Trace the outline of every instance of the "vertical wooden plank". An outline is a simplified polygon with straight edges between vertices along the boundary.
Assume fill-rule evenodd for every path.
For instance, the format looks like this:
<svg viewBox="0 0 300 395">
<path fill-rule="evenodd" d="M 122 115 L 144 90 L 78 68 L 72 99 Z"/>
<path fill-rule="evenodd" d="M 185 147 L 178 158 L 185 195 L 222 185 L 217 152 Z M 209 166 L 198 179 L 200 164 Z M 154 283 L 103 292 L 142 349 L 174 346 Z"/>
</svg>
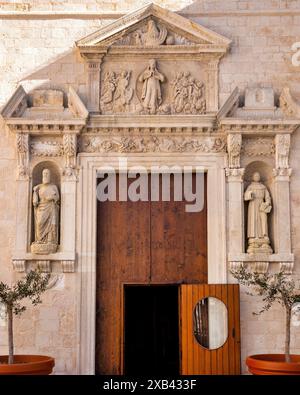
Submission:
<svg viewBox="0 0 300 395">
<path fill-rule="evenodd" d="M 180 288 L 180 292 L 181 296 L 180 301 L 180 305 L 181 337 L 181 374 L 186 375 L 188 374 L 188 357 L 187 359 L 188 351 L 188 346 L 187 325 L 187 286 L 185 285 L 181 285 Z"/>
<path fill-rule="evenodd" d="M 229 373 L 229 343 L 228 338 L 224 345 L 222 350 L 223 370 L 223 374 L 228 375 Z M 227 285 L 221 285 L 222 293 L 222 300 L 227 307 L 228 310 L 228 300 L 227 289 Z"/>
<path fill-rule="evenodd" d="M 223 360 L 224 346 L 223 346 L 216 350 L 217 366 L 217 374 L 221 375 L 224 373 L 223 366 Z M 216 298 L 222 300 L 222 285 L 216 285 L 215 294 Z"/>
<path fill-rule="evenodd" d="M 193 304 L 192 293 L 193 286 L 191 285 L 186 285 L 188 293 L 187 296 L 187 305 L 186 309 L 187 319 L 187 328 L 188 350 L 188 374 L 194 374 L 194 342 L 192 315 Z"/>
<path fill-rule="evenodd" d="M 235 374 L 241 374 L 241 352 L 240 348 L 241 348 L 240 327 L 240 294 L 239 287 L 238 283 L 233 285 L 234 289 L 234 315 L 235 337 Z"/>
<path fill-rule="evenodd" d="M 227 285 L 228 293 L 228 336 L 229 358 L 229 374 L 234 374 L 235 372 L 235 341 L 233 336 L 234 324 L 234 302 L 233 287 L 232 283 Z"/>
<path fill-rule="evenodd" d="M 204 374 L 208 375 L 211 374 L 211 351 L 208 350 L 210 349 L 205 349 L 204 351 L 205 359 L 205 363 Z M 210 296 L 210 286 L 206 284 L 204 286 L 204 296 L 205 298 Z M 208 338 L 209 336 L 209 330 L 208 332 Z M 211 324 L 209 323 L 208 323 L 209 325 Z"/>
<path fill-rule="evenodd" d="M 212 350 L 210 351 L 211 355 L 211 374 L 215 375 L 218 374 L 217 365 L 217 350 Z M 213 297 L 217 297 L 216 292 L 216 285 L 209 285 L 209 295 Z"/>
</svg>

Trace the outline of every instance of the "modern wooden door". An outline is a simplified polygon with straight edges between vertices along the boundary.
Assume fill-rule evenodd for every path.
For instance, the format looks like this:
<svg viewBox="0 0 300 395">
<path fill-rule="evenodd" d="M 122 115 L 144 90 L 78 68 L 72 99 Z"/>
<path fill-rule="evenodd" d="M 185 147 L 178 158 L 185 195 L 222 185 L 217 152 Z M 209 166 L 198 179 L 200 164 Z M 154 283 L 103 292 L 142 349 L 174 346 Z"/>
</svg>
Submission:
<svg viewBox="0 0 300 395">
<path fill-rule="evenodd" d="M 180 288 L 179 304 L 180 308 L 180 326 L 181 360 L 181 374 L 186 375 L 199 375 L 208 374 L 229 375 L 240 374 L 241 367 L 240 362 L 240 327 L 239 304 L 239 285 L 235 284 L 199 285 L 201 284 L 182 284 Z M 228 334 L 227 339 L 221 347 L 211 350 L 200 345 L 195 336 L 195 309 L 199 301 L 209 297 L 213 297 L 222 301 L 227 308 L 227 316 Z M 209 325 L 208 323 L 207 312 L 205 308 L 205 324 Z M 205 342 L 208 332 L 208 327 L 204 334 Z"/>
<path fill-rule="evenodd" d="M 205 178 L 204 206 L 202 211 L 191 213 L 185 210 L 186 201 L 161 201 L 114 201 L 98 202 L 97 219 L 97 307 L 96 330 L 96 374 L 120 374 L 124 371 L 123 366 L 124 319 L 123 292 L 124 284 L 169 284 L 192 283 L 203 284 L 207 283 L 207 223 L 206 182 Z M 174 182 L 171 176 L 171 198 Z"/>
</svg>

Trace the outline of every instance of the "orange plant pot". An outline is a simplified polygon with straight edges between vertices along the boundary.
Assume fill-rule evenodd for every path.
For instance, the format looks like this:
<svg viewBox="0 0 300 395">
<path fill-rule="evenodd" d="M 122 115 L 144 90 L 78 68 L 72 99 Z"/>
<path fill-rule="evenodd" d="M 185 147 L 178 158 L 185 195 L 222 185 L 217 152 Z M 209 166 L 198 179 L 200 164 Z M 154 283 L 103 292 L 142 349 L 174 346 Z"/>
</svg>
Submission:
<svg viewBox="0 0 300 395">
<path fill-rule="evenodd" d="M 300 375 L 300 355 L 291 355 L 291 362 L 285 362 L 285 358 L 284 354 L 259 354 L 247 357 L 246 362 L 249 372 L 255 375 Z"/>
<path fill-rule="evenodd" d="M 4 356 L 0 356 L 0 375 L 47 375 L 51 374 L 55 363 L 54 359 L 52 357 L 36 355 L 14 355 L 14 364 L 8 364 L 8 356 L 6 355 Z"/>
</svg>

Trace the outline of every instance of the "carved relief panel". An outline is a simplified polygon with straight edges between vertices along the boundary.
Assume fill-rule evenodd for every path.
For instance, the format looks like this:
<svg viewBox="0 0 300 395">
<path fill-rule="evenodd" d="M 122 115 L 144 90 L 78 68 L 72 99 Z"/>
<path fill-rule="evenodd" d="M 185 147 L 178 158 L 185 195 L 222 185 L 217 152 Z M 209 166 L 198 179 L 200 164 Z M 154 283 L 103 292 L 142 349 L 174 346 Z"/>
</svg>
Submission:
<svg viewBox="0 0 300 395">
<path fill-rule="evenodd" d="M 128 113 L 139 114 L 204 114 L 206 111 L 206 91 L 205 87 L 207 78 L 204 67 L 200 67 L 198 62 L 176 62 L 176 67 L 174 67 L 174 61 L 167 60 L 145 59 L 130 62 L 130 69 L 127 62 L 115 62 L 111 60 L 104 61 L 101 71 L 100 109 L 102 114 Z"/>
</svg>

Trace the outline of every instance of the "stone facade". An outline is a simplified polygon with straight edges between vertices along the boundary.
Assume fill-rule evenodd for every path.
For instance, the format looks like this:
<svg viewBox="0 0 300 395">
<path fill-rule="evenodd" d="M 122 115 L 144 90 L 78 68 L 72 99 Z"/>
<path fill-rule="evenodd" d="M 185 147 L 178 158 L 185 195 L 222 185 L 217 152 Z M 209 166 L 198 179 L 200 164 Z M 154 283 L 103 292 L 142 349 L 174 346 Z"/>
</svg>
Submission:
<svg viewBox="0 0 300 395">
<path fill-rule="evenodd" d="M 113 166 L 118 155 L 129 155 L 134 164 L 142 153 L 147 167 L 155 157 L 161 163 L 176 163 L 180 152 L 180 163 L 194 162 L 205 166 L 211 179 L 211 197 L 215 188 L 221 188 L 221 203 L 212 198 L 212 205 L 219 218 L 211 217 L 209 243 L 219 246 L 217 253 L 209 249 L 209 282 L 233 281 L 227 271 L 230 266 L 249 263 L 259 270 L 278 270 L 280 265 L 299 277 L 300 227 L 299 207 L 300 177 L 298 162 L 300 147 L 299 126 L 299 66 L 292 65 L 292 45 L 299 40 L 300 1 L 161 1 L 156 4 L 176 12 L 173 16 L 161 8 L 154 11 L 159 41 L 147 45 L 147 26 L 143 21 L 143 13 L 130 17 L 132 11 L 144 4 L 132 0 L 119 2 L 71 1 L 61 2 L 29 1 L 11 5 L 0 3 L 1 58 L 0 62 L 2 114 L 0 148 L 0 173 L 1 214 L 0 218 L 1 280 L 17 279 L 26 268 L 37 265 L 52 273 L 51 287 L 43 298 L 44 304 L 34 309 L 30 308 L 21 320 L 16 320 L 16 352 L 52 354 L 56 359 L 55 373 L 92 373 L 93 341 L 84 344 L 85 335 L 91 330 L 93 322 L 87 322 L 85 334 L 81 333 L 83 321 L 91 317 L 93 304 L 88 287 L 92 282 L 94 245 L 80 234 L 81 221 L 88 213 L 90 218 L 96 213 L 90 208 L 81 206 L 81 190 L 90 186 L 87 175 L 90 168 L 95 170 L 107 155 Z M 31 187 L 36 184 L 40 167 L 45 162 L 53 163 L 59 177 L 65 210 L 61 213 L 62 229 L 60 250 L 56 254 L 34 256 L 28 248 L 30 228 L 28 213 Z M 253 172 L 259 170 L 275 201 L 275 210 L 271 220 L 271 240 L 274 253 L 251 257 L 245 251 L 243 192 Z M 241 292 L 242 361 L 248 354 L 283 351 L 284 319 L 279 309 L 274 308 L 259 318 L 251 314 L 258 304 L 256 299 Z M 142 83 L 137 80 L 152 58 L 156 60 L 156 69 L 163 75 L 167 75 L 174 60 L 181 61 L 178 72 L 189 72 L 199 87 L 194 108 L 181 108 L 180 99 L 176 101 L 169 81 L 161 83 L 162 104 L 149 113 L 141 107 Z M 204 27 L 198 35 L 178 20 L 177 13 Z M 138 28 L 142 53 L 136 63 L 133 38 Z M 0 352 L 6 352 L 5 323 L 0 322 Z M 300 353 L 299 335 L 297 341 L 296 328 L 292 328 L 292 352 Z M 209 47 L 210 55 L 202 48 L 194 56 L 192 43 Z M 109 42 L 111 35 L 121 33 L 122 38 L 132 35 L 124 41 Z M 63 103 L 55 94 L 56 90 L 64 92 Z M 118 121 L 111 122 L 111 113 L 118 113 Z M 87 223 L 83 231 L 93 229 L 94 223 Z M 121 28 L 117 21 L 120 16 L 126 19 Z M 120 65 L 120 57 L 126 53 L 126 62 Z M 222 234 L 214 235 L 212 229 L 221 229 Z M 77 347 L 81 339 L 86 350 Z M 174 86 L 180 78 L 173 75 Z M 135 30 L 131 29 L 131 22 L 137 23 Z M 76 224 L 79 234 L 75 243 Z M 168 115 L 179 117 L 174 122 Z M 198 117 L 195 124 L 190 117 Z M 89 307 L 82 313 L 80 307 Z M 107 74 L 111 68 L 115 75 Z M 180 51 L 174 44 L 181 44 Z M 123 86 L 117 83 L 123 78 Z M 143 128 L 139 123 L 142 116 Z"/>
</svg>

